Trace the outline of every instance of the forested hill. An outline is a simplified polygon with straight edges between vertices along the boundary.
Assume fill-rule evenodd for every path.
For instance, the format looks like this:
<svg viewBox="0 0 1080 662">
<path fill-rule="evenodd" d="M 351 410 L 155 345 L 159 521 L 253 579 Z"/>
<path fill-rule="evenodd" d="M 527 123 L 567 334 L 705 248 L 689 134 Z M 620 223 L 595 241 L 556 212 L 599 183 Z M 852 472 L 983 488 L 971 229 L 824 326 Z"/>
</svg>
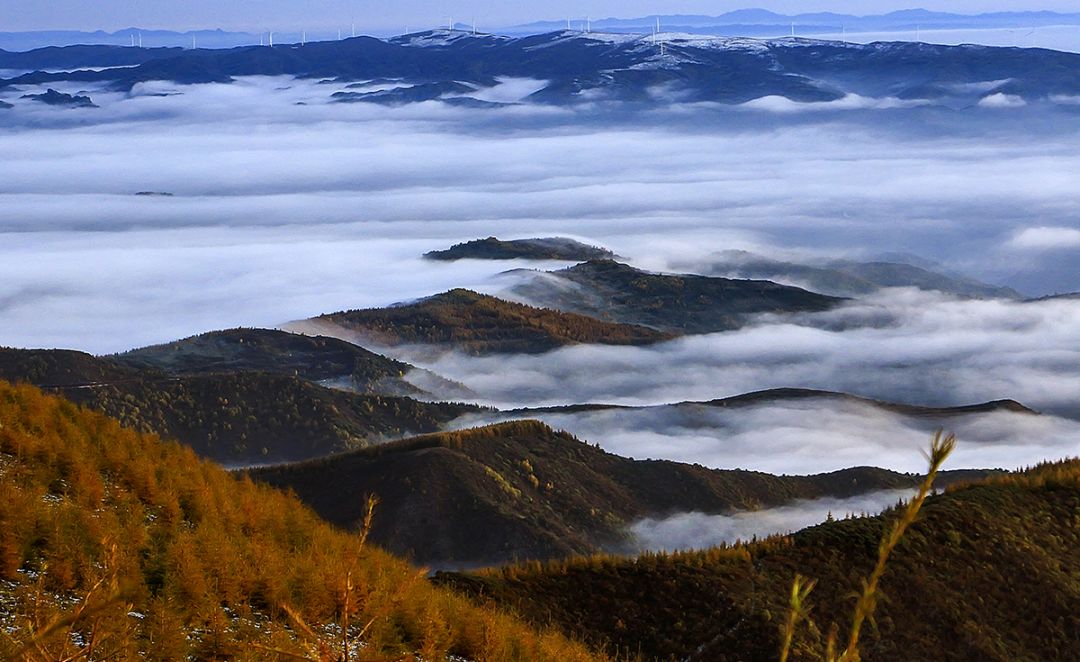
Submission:
<svg viewBox="0 0 1080 662">
<path fill-rule="evenodd" d="M 791 536 L 735 548 L 633 559 L 605 557 L 519 566 L 477 574 L 441 576 L 441 581 L 499 605 L 514 608 L 537 623 L 556 624 L 612 651 L 641 652 L 646 660 L 771 662 L 778 658 L 782 620 L 787 616 L 792 582 L 796 573 L 818 581 L 811 598 L 813 627 L 802 629 L 793 660 L 818 659 L 802 652 L 811 644 L 821 647 L 832 623 L 839 624 L 840 641 L 845 641 L 853 604 L 852 598 L 876 561 L 878 542 L 895 511 L 880 516 L 827 522 Z M 1080 644 L 1080 463 L 1074 460 L 961 486 L 928 500 L 886 567 L 874 631 L 865 633 L 861 658 L 868 661 L 919 660 L 965 661 L 1072 660 Z"/>
<path fill-rule="evenodd" d="M 178 445 L 122 428 L 117 422 L 26 385 L 0 385 L 0 659 L 37 660 L 196 660 L 340 659 L 344 652 L 340 627 L 348 629 L 351 660 L 449 659 L 572 662 L 604 659 L 554 633 L 541 633 L 500 612 L 475 606 L 443 589 L 433 587 L 419 570 L 350 534 L 327 525 L 291 496 L 232 475 Z"/>
<path fill-rule="evenodd" d="M 629 526 L 642 518 L 689 512 L 720 514 L 779 506 L 799 499 L 851 496 L 877 490 L 911 488 L 919 481 L 917 476 L 864 467 L 811 476 L 777 476 L 751 471 L 719 470 L 667 461 L 638 461 L 614 455 L 535 421 L 526 420 L 406 439 L 320 460 L 251 470 L 252 479 L 290 490 L 330 522 L 352 528 L 362 517 L 363 495 L 378 493 L 386 516 L 373 530 L 373 539 L 392 550 L 431 565 L 456 567 L 498 563 L 516 559 L 544 559 L 630 547 Z"/>
<path fill-rule="evenodd" d="M 463 414 L 481 410 L 477 407 L 459 404 L 422 402 L 411 398 L 358 393 L 327 388 L 293 375 L 246 371 L 173 374 L 154 368 L 138 368 L 77 351 L 0 349 L 0 378 L 40 386 L 120 420 L 124 425 L 143 432 L 152 432 L 187 444 L 204 456 L 229 465 L 248 465 L 301 460 L 349 450 L 380 441 L 434 431 Z M 174 367 L 162 360 L 162 368 Z"/>
<path fill-rule="evenodd" d="M 640 326 L 601 321 L 587 316 L 528 306 L 462 289 L 456 289 L 406 305 L 332 313 L 316 318 L 317 322 L 331 324 L 384 345 L 416 344 L 439 345 L 473 354 L 514 353 L 540 353 L 572 344 L 591 343 L 618 345 L 645 345 L 671 339 L 673 335 Z"/>
</svg>

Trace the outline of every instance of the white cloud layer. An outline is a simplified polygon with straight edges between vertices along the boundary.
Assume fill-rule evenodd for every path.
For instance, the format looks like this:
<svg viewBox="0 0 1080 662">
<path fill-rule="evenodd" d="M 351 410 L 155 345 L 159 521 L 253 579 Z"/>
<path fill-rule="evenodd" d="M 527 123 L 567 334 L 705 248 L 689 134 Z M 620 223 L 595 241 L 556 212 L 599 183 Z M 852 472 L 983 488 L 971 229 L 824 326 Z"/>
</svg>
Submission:
<svg viewBox="0 0 1080 662">
<path fill-rule="evenodd" d="M 218 328 L 273 325 L 336 310 L 390 304 L 458 286 L 498 292 L 503 269 L 550 264 L 422 261 L 421 253 L 475 237 L 567 235 L 607 246 L 645 268 L 663 269 L 733 247 L 768 254 L 868 256 L 887 251 L 920 254 L 981 278 L 1038 294 L 1079 289 L 1075 145 L 1080 119 L 1065 110 L 1027 108 L 954 117 L 931 109 L 846 107 L 809 113 L 687 106 L 630 115 L 536 107 L 481 111 L 431 103 L 395 108 L 326 102 L 338 86 L 276 78 L 254 78 L 226 86 L 141 85 L 130 95 L 90 88 L 101 109 L 63 110 L 18 99 L 31 88 L 0 93 L 17 106 L 0 115 L 0 344 L 113 352 Z M 961 301 L 911 290 L 890 290 L 822 316 L 768 320 L 740 331 L 685 339 L 651 348 L 574 347 L 539 357 L 485 358 L 409 356 L 502 406 L 607 402 L 641 405 L 716 398 L 772 387 L 822 388 L 920 404 L 960 404 L 1009 397 L 1062 416 L 1079 418 L 1080 302 L 1063 300 L 1029 304 Z M 663 410 L 553 421 L 623 454 L 800 473 L 865 463 L 917 469 L 927 427 L 872 411 L 784 406 L 725 413 L 695 428 Z M 970 443 L 957 457 L 966 464 L 1011 466 L 1079 451 L 1071 419 L 998 416 L 967 420 L 959 427 Z M 537 82 L 507 81 L 483 94 L 494 101 L 527 95 Z M 139 191 L 170 192 L 174 197 L 137 197 Z"/>
<path fill-rule="evenodd" d="M 966 117 L 958 123 L 920 109 L 777 115 L 689 106 L 631 116 L 535 107 L 480 111 L 430 103 L 390 109 L 364 104 L 328 104 L 335 84 L 254 77 L 229 86 L 146 83 L 129 95 L 67 84 L 63 92 L 89 92 L 102 108 L 72 111 L 19 100 L 30 88 L 0 94 L 17 105 L 0 116 L 0 324 L 0 344 L 116 351 L 217 327 L 272 324 L 340 308 L 391 303 L 457 285 L 494 289 L 490 276 L 515 264 L 428 265 L 417 258 L 421 252 L 474 237 L 567 234 L 607 245 L 644 267 L 659 268 L 728 248 L 860 256 L 888 250 L 925 254 L 956 269 L 1038 294 L 1078 289 L 1075 248 L 1046 257 L 1018 256 L 1013 240 L 1034 226 L 1069 226 L 1080 212 L 1073 189 L 1080 158 L 1070 147 L 1080 125 L 1070 114 L 1044 116 L 1028 109 L 1022 119 Z M 507 99 L 529 92 L 535 82 L 505 80 L 489 97 Z M 137 191 L 168 191 L 173 198 L 134 197 Z"/>
<path fill-rule="evenodd" d="M 639 348 L 574 346 L 541 356 L 466 358 L 449 353 L 427 364 L 438 372 L 467 383 L 492 403 L 503 407 L 555 405 L 586 402 L 643 405 L 689 400 L 710 400 L 768 388 L 799 387 L 842 391 L 893 401 L 952 406 L 1012 397 L 1036 408 L 1064 412 L 1080 403 L 1080 380 L 1075 380 L 1075 366 L 1080 365 L 1080 350 L 1074 340 L 1080 336 L 1080 301 L 1064 299 L 1030 303 L 999 301 L 966 301 L 911 289 L 890 289 L 826 313 L 789 318 L 760 317 L 758 323 L 738 331 L 685 338 L 656 346 Z"/>
<path fill-rule="evenodd" d="M 1080 248 L 1080 229 L 1069 227 L 1034 227 L 1020 230 L 1010 242 L 1012 246 L 1021 249 L 1039 251 Z"/>
<path fill-rule="evenodd" d="M 661 519 L 645 519 L 634 524 L 630 529 L 637 551 L 676 551 L 704 549 L 722 544 L 761 538 L 776 534 L 788 534 L 825 521 L 830 514 L 837 519 L 852 515 L 874 515 L 896 504 L 899 500 L 912 498 L 912 491 L 894 490 L 877 492 L 846 499 L 832 498 L 799 501 L 777 508 L 736 513 L 732 515 L 708 515 L 700 513 L 684 513 Z"/>
<path fill-rule="evenodd" d="M 692 406 L 568 413 L 527 414 L 619 455 L 641 459 L 665 459 L 723 469 L 744 469 L 779 474 L 804 474 L 828 472 L 854 466 L 877 466 L 904 472 L 925 471 L 924 451 L 934 431 L 942 427 L 956 433 L 961 443 L 950 460 L 948 468 L 1018 468 L 1041 460 L 1080 456 L 1080 422 L 1050 415 L 1036 416 L 1004 412 L 943 418 L 906 417 L 863 405 L 813 399 L 740 408 L 723 408 Z M 453 423 L 456 428 L 513 417 L 505 416 L 470 416 Z"/>
</svg>

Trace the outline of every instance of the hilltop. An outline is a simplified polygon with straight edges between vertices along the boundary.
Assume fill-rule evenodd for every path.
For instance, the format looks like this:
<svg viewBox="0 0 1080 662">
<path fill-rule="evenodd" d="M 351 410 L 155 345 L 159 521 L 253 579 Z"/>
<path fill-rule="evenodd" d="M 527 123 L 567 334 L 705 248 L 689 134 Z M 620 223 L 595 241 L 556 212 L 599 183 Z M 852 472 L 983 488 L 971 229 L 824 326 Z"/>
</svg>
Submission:
<svg viewBox="0 0 1080 662">
<path fill-rule="evenodd" d="M 805 400 L 816 400 L 858 404 L 905 416 L 923 418 L 946 418 L 966 415 L 1005 412 L 1039 415 L 1035 411 L 1016 401 L 1007 399 L 950 407 L 938 407 L 891 402 L 863 397 L 839 392 L 797 388 L 776 388 L 706 401 L 689 401 L 663 405 L 639 406 L 592 404 L 520 409 L 499 412 L 499 415 L 514 416 L 568 413 L 583 413 L 603 411 L 636 411 L 703 407 L 718 408 L 742 408 Z"/>
<path fill-rule="evenodd" d="M 0 379 L 12 382 L 28 382 L 45 388 L 78 387 L 99 383 L 125 381 L 137 379 L 144 374 L 138 370 L 82 352 L 70 350 L 35 350 L 4 348 L 0 347 Z"/>
<path fill-rule="evenodd" d="M 510 289 L 513 294 L 536 304 L 625 324 L 638 324 L 677 334 L 708 333 L 739 328 L 753 314 L 817 312 L 827 310 L 841 303 L 841 299 L 767 281 L 740 280 L 685 274 L 663 274 L 644 271 L 612 260 L 596 260 L 553 272 L 518 272 L 524 279 Z"/>
<path fill-rule="evenodd" d="M 73 108 L 97 108 L 90 97 L 82 95 L 74 95 L 63 93 L 51 88 L 44 93 L 38 94 L 26 94 L 19 98 L 41 103 L 52 106 L 57 106 Z"/>
<path fill-rule="evenodd" d="M 368 659 L 472 659 L 581 661 L 606 659 L 554 633 L 541 633 L 498 611 L 480 607 L 430 584 L 419 570 L 352 535 L 327 525 L 291 496 L 228 474 L 185 448 L 122 428 L 117 422 L 31 388 L 0 382 L 0 630 L 0 657 L 25 659 L 19 644 L 36 644 L 34 659 L 228 659 L 232 660 L 301 659 L 320 648 L 328 660 L 342 655 L 342 626 L 353 641 L 351 654 Z M 43 636 L 31 642 L 31 628 Z"/>
<path fill-rule="evenodd" d="M 555 624 L 609 650 L 640 652 L 645 660 L 770 661 L 778 658 L 781 619 L 785 618 L 793 578 L 796 573 L 818 580 L 811 598 L 813 627 L 796 641 L 796 659 L 812 659 L 798 652 L 808 639 L 820 644 L 831 623 L 838 623 L 843 642 L 852 604 L 850 597 L 874 564 L 878 542 L 892 512 L 878 516 L 827 522 L 790 536 L 738 547 L 670 555 L 652 554 L 637 558 L 599 557 L 496 569 L 477 574 L 441 574 L 438 581 L 474 595 L 484 603 L 512 607 L 536 623 Z M 887 566 L 882 589 L 887 598 L 878 605 L 876 632 L 865 634 L 864 660 L 1067 660 L 1080 645 L 1076 605 L 1080 603 L 1080 529 L 1075 518 L 1080 509 L 1080 461 L 1070 461 L 953 488 L 946 493 L 929 499 Z"/>
<path fill-rule="evenodd" d="M 465 259 L 508 260 L 513 259 L 582 261 L 614 258 L 614 253 L 609 250 L 585 244 L 572 239 L 561 237 L 539 238 L 512 240 L 501 240 L 495 237 L 488 237 L 454 245 L 448 249 L 428 252 L 423 257 L 434 260 L 449 261 Z"/>
<path fill-rule="evenodd" d="M 384 308 L 347 311 L 323 315 L 313 321 L 331 324 L 362 336 L 377 344 L 389 346 L 409 344 L 441 345 L 472 354 L 519 353 L 541 353 L 572 344 L 593 343 L 616 345 L 647 345 L 671 339 L 673 335 L 640 326 L 603 321 L 582 315 L 529 306 L 462 289 L 456 289 L 408 304 Z"/>
<path fill-rule="evenodd" d="M 813 476 L 779 477 L 757 472 L 720 470 L 666 461 L 637 461 L 613 455 L 535 421 L 515 421 L 476 429 L 440 433 L 381 445 L 326 459 L 249 471 L 251 478 L 292 492 L 330 522 L 350 528 L 361 518 L 364 494 L 379 494 L 385 519 L 372 530 L 373 539 L 390 550 L 428 564 L 457 566 L 566 556 L 628 546 L 627 526 L 644 517 L 685 512 L 723 513 L 772 507 L 798 499 L 851 496 L 877 490 L 907 488 L 916 485 L 917 477 L 878 469 L 856 468 Z"/>
<path fill-rule="evenodd" d="M 302 335 L 267 329 L 234 329 L 206 333 L 165 344 L 128 351 L 110 358 L 115 362 L 132 367 L 156 369 L 174 375 L 202 375 L 218 373 L 261 372 L 296 376 L 311 381 L 368 394 L 395 395 L 418 395 L 424 392 L 404 380 L 405 376 L 416 368 L 406 363 L 390 359 L 339 339 L 317 336 Z"/>
</svg>

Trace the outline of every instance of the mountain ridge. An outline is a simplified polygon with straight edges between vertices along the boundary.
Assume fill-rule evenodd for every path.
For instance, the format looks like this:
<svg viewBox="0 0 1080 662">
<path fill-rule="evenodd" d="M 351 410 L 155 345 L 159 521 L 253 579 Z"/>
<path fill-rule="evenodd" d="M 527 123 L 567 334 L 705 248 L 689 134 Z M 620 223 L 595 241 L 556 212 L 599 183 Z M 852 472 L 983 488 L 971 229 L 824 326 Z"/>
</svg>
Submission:
<svg viewBox="0 0 1080 662">
<path fill-rule="evenodd" d="M 808 313 L 823 312 L 843 303 L 845 299 L 823 295 L 799 288 L 762 280 L 745 280 L 687 274 L 674 274 L 645 271 L 610 259 L 589 261 L 568 268 L 550 272 L 517 272 L 527 279 L 509 288 L 510 294 L 535 304 L 619 323 L 641 325 L 680 335 L 711 333 L 736 329 L 744 325 L 751 315 L 765 313 Z"/>
<path fill-rule="evenodd" d="M 644 660 L 767 662 L 777 659 L 783 622 L 789 611 L 792 580 L 797 574 L 818 581 L 809 601 L 816 626 L 806 627 L 796 642 L 794 660 L 819 659 L 805 650 L 821 650 L 831 622 L 838 624 L 841 641 L 845 641 L 852 599 L 876 561 L 878 544 L 895 512 L 831 521 L 795 533 L 745 545 L 673 554 L 650 554 L 634 558 L 602 556 L 512 566 L 473 573 L 438 573 L 437 582 L 467 593 L 483 603 L 512 609 L 537 624 L 556 625 L 613 654 L 639 655 Z M 1080 597 L 1075 575 L 1080 567 L 1080 530 L 1074 522 L 1080 503 L 1080 460 L 1070 460 L 958 485 L 929 498 L 887 565 L 880 589 L 890 599 L 879 602 L 874 630 L 863 637 L 862 660 L 930 659 L 957 662 L 968 660 L 1066 660 L 1080 643 L 1075 607 Z M 1015 618 L 1018 613 L 1040 614 L 1038 619 Z"/>
<path fill-rule="evenodd" d="M 660 405 L 636 406 L 604 404 L 600 403 L 551 407 L 525 408 L 500 412 L 507 415 L 523 415 L 549 413 L 614 410 L 646 410 L 668 407 L 691 406 L 718 407 L 743 407 L 780 402 L 813 399 L 827 399 L 864 404 L 887 411 L 912 416 L 953 416 L 1000 411 L 1036 415 L 1040 413 L 1015 400 L 1003 399 L 957 406 L 926 406 L 892 402 L 840 392 L 814 389 L 789 387 L 769 389 L 704 401 L 686 401 Z"/>
<path fill-rule="evenodd" d="M 203 455 L 229 465 L 248 465 L 293 461 L 332 454 L 391 438 L 432 431 L 468 412 L 478 412 L 482 409 L 466 404 L 422 402 L 408 397 L 357 393 L 324 387 L 291 374 L 250 372 L 173 375 L 154 368 L 139 369 L 80 352 L 65 350 L 32 350 L 0 349 L 0 379 L 36 385 L 117 419 L 130 428 L 179 440 Z"/>
<path fill-rule="evenodd" d="M 608 101 L 648 105 L 702 102 L 740 104 L 774 95 L 798 102 L 833 102 L 851 95 L 906 100 L 915 104 L 969 108 L 994 95 L 1009 95 L 1032 103 L 1058 95 L 1080 95 L 1080 55 L 1046 50 L 883 42 L 866 45 L 799 38 L 762 40 L 665 33 L 658 37 L 564 31 L 515 38 L 458 31 L 437 30 L 384 40 L 368 37 L 282 46 L 184 51 L 129 67 L 93 71 L 80 64 L 78 72 L 46 73 L 31 65 L 35 72 L 0 81 L 0 89 L 29 85 L 48 85 L 59 81 L 107 83 L 109 87 L 127 92 L 140 83 L 163 80 L 184 84 L 233 82 L 238 76 L 285 75 L 343 83 L 381 79 L 399 80 L 398 95 L 408 101 L 408 90 L 437 83 L 491 87 L 502 78 L 530 78 L 548 82 L 523 102 L 565 105 Z M 462 93 L 434 98 L 462 101 L 475 98 Z M 433 98 L 425 93 L 416 100 Z"/>
<path fill-rule="evenodd" d="M 327 520 L 342 526 L 354 526 L 362 515 L 363 494 L 378 494 L 386 519 L 372 531 L 373 540 L 395 552 L 429 565 L 458 567 L 505 562 L 510 559 L 543 559 L 629 547 L 627 528 L 638 519 L 691 511 L 718 514 L 782 505 L 796 499 L 851 496 L 877 490 L 913 487 L 918 477 L 875 468 L 859 467 L 813 476 L 778 476 L 742 470 L 719 470 L 667 461 L 630 459 L 614 455 L 534 420 L 516 421 L 395 441 L 333 457 L 246 471 L 255 480 L 291 491 Z M 965 479 L 985 472 L 956 474 Z"/>
<path fill-rule="evenodd" d="M 638 325 L 616 323 L 568 312 L 517 303 L 459 288 L 412 302 L 389 307 L 344 311 L 325 314 L 309 321 L 329 323 L 381 345 L 421 344 L 450 347 L 472 354 L 517 353 L 541 353 L 573 344 L 594 343 L 617 345 L 647 345 L 672 339 L 674 335 Z"/>
</svg>

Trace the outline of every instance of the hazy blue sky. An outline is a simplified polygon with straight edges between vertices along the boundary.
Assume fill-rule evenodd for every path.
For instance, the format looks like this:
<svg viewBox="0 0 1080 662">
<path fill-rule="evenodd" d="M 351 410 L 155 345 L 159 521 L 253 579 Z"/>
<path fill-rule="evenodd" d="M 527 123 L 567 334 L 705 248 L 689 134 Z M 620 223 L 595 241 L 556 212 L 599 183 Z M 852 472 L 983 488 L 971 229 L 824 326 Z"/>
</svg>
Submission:
<svg viewBox="0 0 1080 662">
<path fill-rule="evenodd" d="M 568 15 L 602 17 L 614 16 L 629 17 L 651 14 L 692 13 L 713 15 L 740 8 L 760 6 L 780 12 L 831 11 L 859 14 L 869 14 L 920 6 L 929 9 L 962 13 L 1005 10 L 1041 10 L 1076 11 L 1080 8 L 1075 0 L 939 0 L 820 0 L 814 3 L 803 0 L 777 0 L 739 3 L 698 0 L 551 0 L 541 5 L 523 0 L 398 0 L 393 2 L 364 0 L 95 0 L 0 0 L 0 31 L 43 29 L 114 29 L 131 26 L 179 29 L 218 27 L 253 30 L 307 27 L 311 29 L 347 26 L 352 19 L 365 28 L 411 27 L 417 29 L 437 25 L 450 15 L 467 22 L 475 17 L 481 26 L 493 27 L 542 19 L 560 19 Z"/>
</svg>

